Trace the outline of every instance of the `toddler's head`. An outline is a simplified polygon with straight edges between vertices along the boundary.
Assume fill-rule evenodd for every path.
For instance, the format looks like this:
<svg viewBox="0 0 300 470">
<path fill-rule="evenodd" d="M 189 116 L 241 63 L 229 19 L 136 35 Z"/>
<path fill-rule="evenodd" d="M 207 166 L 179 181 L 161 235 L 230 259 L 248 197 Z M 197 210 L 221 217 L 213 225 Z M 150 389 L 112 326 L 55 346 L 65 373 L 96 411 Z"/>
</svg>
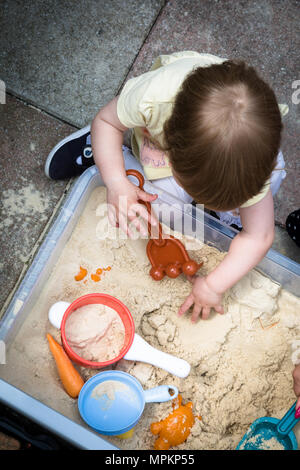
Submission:
<svg viewBox="0 0 300 470">
<path fill-rule="evenodd" d="M 166 148 L 169 152 L 170 160 L 174 175 L 178 182 L 196 201 L 212 209 L 224 211 L 238 208 L 261 190 L 274 169 L 279 148 L 282 125 L 280 113 L 274 92 L 257 74 L 254 69 L 239 61 L 227 61 L 220 64 L 197 68 L 185 80 L 176 98 L 172 114 L 164 127 Z"/>
</svg>

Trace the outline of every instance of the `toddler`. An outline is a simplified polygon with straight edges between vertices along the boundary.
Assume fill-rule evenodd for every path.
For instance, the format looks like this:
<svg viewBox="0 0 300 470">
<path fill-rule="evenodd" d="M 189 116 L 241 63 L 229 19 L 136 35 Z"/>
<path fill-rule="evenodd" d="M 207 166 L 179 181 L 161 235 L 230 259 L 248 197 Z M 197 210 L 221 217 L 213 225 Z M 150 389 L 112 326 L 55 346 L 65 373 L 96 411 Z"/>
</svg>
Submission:
<svg viewBox="0 0 300 470">
<path fill-rule="evenodd" d="M 194 201 L 217 213 L 222 222 L 237 224 L 241 229 L 232 241 L 227 255 L 219 265 L 206 276 L 194 276 L 189 278 L 192 284 L 192 291 L 179 309 L 179 315 L 183 314 L 192 306 L 192 321 L 196 321 L 200 314 L 206 320 L 212 308 L 221 315 L 224 311 L 222 304 L 223 294 L 259 263 L 272 245 L 274 234 L 274 220 L 273 197 L 285 176 L 283 158 L 279 148 L 282 125 L 280 111 L 273 91 L 257 74 L 254 69 L 239 61 L 231 61 L 208 54 L 186 51 L 158 57 L 150 71 L 127 81 L 121 93 L 98 112 L 91 125 L 73 134 L 58 144 L 48 156 L 45 169 L 47 175 L 53 179 L 66 178 L 79 174 L 92 164 L 96 163 L 107 189 L 107 201 L 112 209 L 107 213 L 112 224 L 116 224 L 130 236 L 130 224 L 145 234 L 145 226 L 141 223 L 142 219 L 148 220 L 148 214 L 144 205 L 138 203 L 138 199 L 151 202 L 157 197 L 141 190 L 126 177 L 126 168 L 136 168 L 157 186 L 176 196 L 183 204 Z M 127 130 L 132 130 L 131 141 L 131 151 L 123 145 L 123 137 Z M 127 196 L 127 212 L 119 207 L 120 196 Z M 155 217 L 150 216 L 150 223 L 156 224 Z"/>
</svg>

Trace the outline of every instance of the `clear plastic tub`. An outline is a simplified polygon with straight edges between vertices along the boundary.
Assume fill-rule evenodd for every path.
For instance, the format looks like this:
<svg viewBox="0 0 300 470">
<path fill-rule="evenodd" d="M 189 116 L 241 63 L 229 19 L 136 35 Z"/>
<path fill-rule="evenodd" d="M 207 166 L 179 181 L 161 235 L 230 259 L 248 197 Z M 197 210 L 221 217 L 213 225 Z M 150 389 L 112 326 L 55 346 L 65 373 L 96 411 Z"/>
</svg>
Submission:
<svg viewBox="0 0 300 470">
<path fill-rule="evenodd" d="M 43 286 L 48 278 L 73 230 L 93 190 L 104 183 L 97 169 L 94 165 L 82 174 L 74 185 L 33 261 L 0 321 L 0 343 L 8 348 L 28 314 L 36 302 Z M 0 367 L 0 401 L 32 419 L 46 428 L 74 444 L 87 449 L 115 449 L 117 448 L 95 433 L 81 426 L 8 383 L 1 379 L 1 364 Z M 150 183 L 146 182 L 144 188 L 149 192 L 159 192 L 158 202 L 172 206 L 176 225 L 176 220 L 185 220 L 185 235 L 196 235 L 192 229 L 197 223 L 201 228 L 201 235 L 206 243 L 215 247 L 222 251 L 228 251 L 232 239 L 237 232 L 199 209 L 188 205 L 185 209 L 181 209 L 176 198 L 156 188 Z M 256 269 L 261 271 L 295 295 L 300 295 L 300 265 L 286 257 L 271 249 Z M 164 223 L 169 224 L 168 220 L 161 219 Z"/>
</svg>

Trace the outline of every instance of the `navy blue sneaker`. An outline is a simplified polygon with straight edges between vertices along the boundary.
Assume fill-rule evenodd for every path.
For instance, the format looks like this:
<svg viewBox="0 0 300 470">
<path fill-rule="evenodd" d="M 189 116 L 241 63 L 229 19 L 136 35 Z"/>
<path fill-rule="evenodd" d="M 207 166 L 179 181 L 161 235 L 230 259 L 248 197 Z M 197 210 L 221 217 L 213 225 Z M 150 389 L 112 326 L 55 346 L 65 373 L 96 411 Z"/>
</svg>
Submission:
<svg viewBox="0 0 300 470">
<path fill-rule="evenodd" d="M 45 172 L 46 176 L 52 179 L 57 180 L 67 179 L 81 174 L 88 168 L 94 164 L 94 161 L 92 152 L 90 130 L 90 126 L 86 126 L 86 127 L 73 133 L 62 140 L 55 146 L 49 154 L 45 164 Z"/>
<path fill-rule="evenodd" d="M 286 220 L 286 229 L 288 234 L 291 238 L 297 245 L 299 248 L 300 246 L 300 209 L 298 209 L 289 214 Z"/>
</svg>

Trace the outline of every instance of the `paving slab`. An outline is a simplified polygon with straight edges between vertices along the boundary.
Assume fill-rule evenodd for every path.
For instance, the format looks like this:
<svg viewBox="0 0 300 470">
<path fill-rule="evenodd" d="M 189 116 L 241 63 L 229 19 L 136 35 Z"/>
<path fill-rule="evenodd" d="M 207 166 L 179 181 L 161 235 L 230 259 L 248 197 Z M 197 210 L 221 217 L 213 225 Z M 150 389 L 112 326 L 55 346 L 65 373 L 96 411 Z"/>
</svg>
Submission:
<svg viewBox="0 0 300 470">
<path fill-rule="evenodd" d="M 0 53 L 0 62 L 1 78 L 11 92 L 42 109 L 78 127 L 83 127 L 89 123 L 101 106 L 115 96 L 164 2 L 164 0 L 75 0 L 32 0 L 28 3 L 21 0 L 5 0 L 1 2 L 0 31 L 1 48 Z"/>
<path fill-rule="evenodd" d="M 7 96 L 5 105 L 0 105 L 0 139 L 1 143 L 0 152 L 0 221 L 1 243 L 0 278 L 0 312 L 6 300 L 30 262 L 39 238 L 69 185 L 69 181 L 51 181 L 44 174 L 44 165 L 47 155 L 57 142 L 76 129 L 59 121 L 11 96 Z"/>
<path fill-rule="evenodd" d="M 157 56 L 183 50 L 191 50 L 210 53 L 221 57 L 242 59 L 256 68 L 260 74 L 273 88 L 279 102 L 289 104 L 289 113 L 283 118 L 284 126 L 282 146 L 287 168 L 287 176 L 278 195 L 275 199 L 275 216 L 278 223 L 284 226 L 287 214 L 300 207 L 300 162 L 298 138 L 299 134 L 300 108 L 299 98 L 292 100 L 293 93 L 297 90 L 291 86 L 299 79 L 300 65 L 300 12 L 298 0 L 203 0 L 199 2 L 192 0 L 173 0 L 168 2 L 158 18 L 134 63 L 128 78 L 147 71 Z"/>
<path fill-rule="evenodd" d="M 287 214 L 299 205 L 299 161 L 296 142 L 297 126 L 295 117 L 299 111 L 289 99 L 283 73 L 276 60 L 275 48 L 277 47 L 288 77 L 292 77 L 291 66 L 294 59 L 297 65 L 295 47 L 291 39 L 297 26 L 296 21 L 295 1 L 287 1 L 283 9 L 282 2 L 270 0 L 263 2 L 268 14 L 264 13 L 257 2 L 210 2 L 204 0 L 199 2 L 171 0 L 161 12 L 131 71 L 129 77 L 147 70 L 157 55 L 183 49 L 205 50 L 215 54 L 238 57 L 237 50 L 244 50 L 243 58 L 261 66 L 262 71 L 271 78 L 284 99 L 290 105 L 290 111 L 285 120 L 285 138 L 283 143 L 288 175 L 281 188 L 275 203 L 276 211 L 283 226 Z M 52 182 L 44 176 L 43 168 L 47 154 L 58 141 L 75 130 L 75 128 L 7 94 L 7 105 L 0 105 L 1 159 L 1 210 L 2 258 L 0 266 L 0 310 L 29 264 L 40 237 L 68 187 L 69 182 Z M 53 54 L 55 43 L 58 49 L 51 59 L 53 63 L 49 70 L 49 76 L 53 80 L 55 70 L 65 71 L 73 62 L 73 55 L 65 53 L 54 33 L 65 28 L 64 40 L 74 38 L 76 27 L 75 18 L 81 18 L 83 2 L 77 2 L 73 12 L 62 22 L 53 9 L 57 2 L 51 1 L 47 3 L 36 0 L 25 6 L 23 2 L 13 0 L 3 3 L 7 21 L 2 20 L 2 34 L 10 29 L 16 33 L 15 21 L 19 18 L 19 24 L 27 24 L 28 28 L 21 46 L 14 40 L 15 47 L 6 39 L 7 52 L 0 52 L 0 62 L 6 56 L 11 83 L 22 84 L 24 93 L 33 93 L 33 98 L 37 96 L 44 110 L 49 104 L 46 89 L 45 72 L 51 61 L 45 45 L 52 37 L 54 42 L 50 48 Z M 274 248 L 299 262 L 299 249 L 289 238 L 284 230 L 277 228 Z M 61 109 L 67 110 L 64 119 L 77 121 L 80 106 L 88 113 L 84 101 L 74 100 L 74 107 L 70 106 L 74 93 Z M 54 85 L 48 81 L 49 96 L 57 96 L 59 101 L 65 93 L 62 76 Z M 114 21 L 117 10 L 113 10 L 110 20 L 111 34 L 118 35 L 120 26 L 118 21 Z M 257 41 L 257 48 L 264 56 L 254 54 L 249 44 L 249 34 Z M 111 94 L 115 91 L 113 87 L 123 79 L 124 75 L 106 84 Z M 154 18 L 163 2 L 149 2 Z M 84 2 L 90 13 L 92 7 L 98 12 L 100 2 Z M 244 29 L 246 37 L 236 43 L 237 32 Z M 16 71 L 10 70 L 12 63 L 8 50 L 17 61 Z M 64 0 L 59 3 L 61 13 L 71 4 Z M 115 57 L 104 56 L 113 69 Z M 31 71 L 29 58 L 34 59 L 33 51 L 38 53 Z M 21 59 L 21 50 L 25 51 L 29 47 L 27 59 Z M 14 82 L 14 76 L 21 78 L 23 72 L 25 81 Z M 129 56 L 133 51 L 130 44 L 127 65 L 127 71 L 130 66 Z M 114 8 L 118 5 L 124 6 L 124 2 L 111 2 Z M 144 13 L 147 9 L 146 3 L 139 2 Z M 288 57 L 285 57 L 282 42 L 284 42 Z M 32 38 L 31 47 L 29 39 L 30 23 Z M 60 110 L 52 108 L 51 112 L 59 114 Z M 239 10 L 235 7 L 236 3 L 244 6 Z M 87 88 L 91 91 L 91 82 L 87 81 Z M 266 66 L 272 63 L 276 71 Z M 144 22 L 140 23 L 140 32 L 144 27 Z M 286 27 L 289 16 L 290 28 Z M 135 2 L 126 2 L 130 7 Z M 7 24 L 9 18 L 15 22 Z M 74 77 L 67 86 L 75 82 Z M 84 119 L 79 118 L 81 127 Z M 271 47 L 272 39 L 276 44 Z M 261 48 L 265 42 L 265 51 Z M 39 76 L 39 68 L 43 69 Z"/>
</svg>

